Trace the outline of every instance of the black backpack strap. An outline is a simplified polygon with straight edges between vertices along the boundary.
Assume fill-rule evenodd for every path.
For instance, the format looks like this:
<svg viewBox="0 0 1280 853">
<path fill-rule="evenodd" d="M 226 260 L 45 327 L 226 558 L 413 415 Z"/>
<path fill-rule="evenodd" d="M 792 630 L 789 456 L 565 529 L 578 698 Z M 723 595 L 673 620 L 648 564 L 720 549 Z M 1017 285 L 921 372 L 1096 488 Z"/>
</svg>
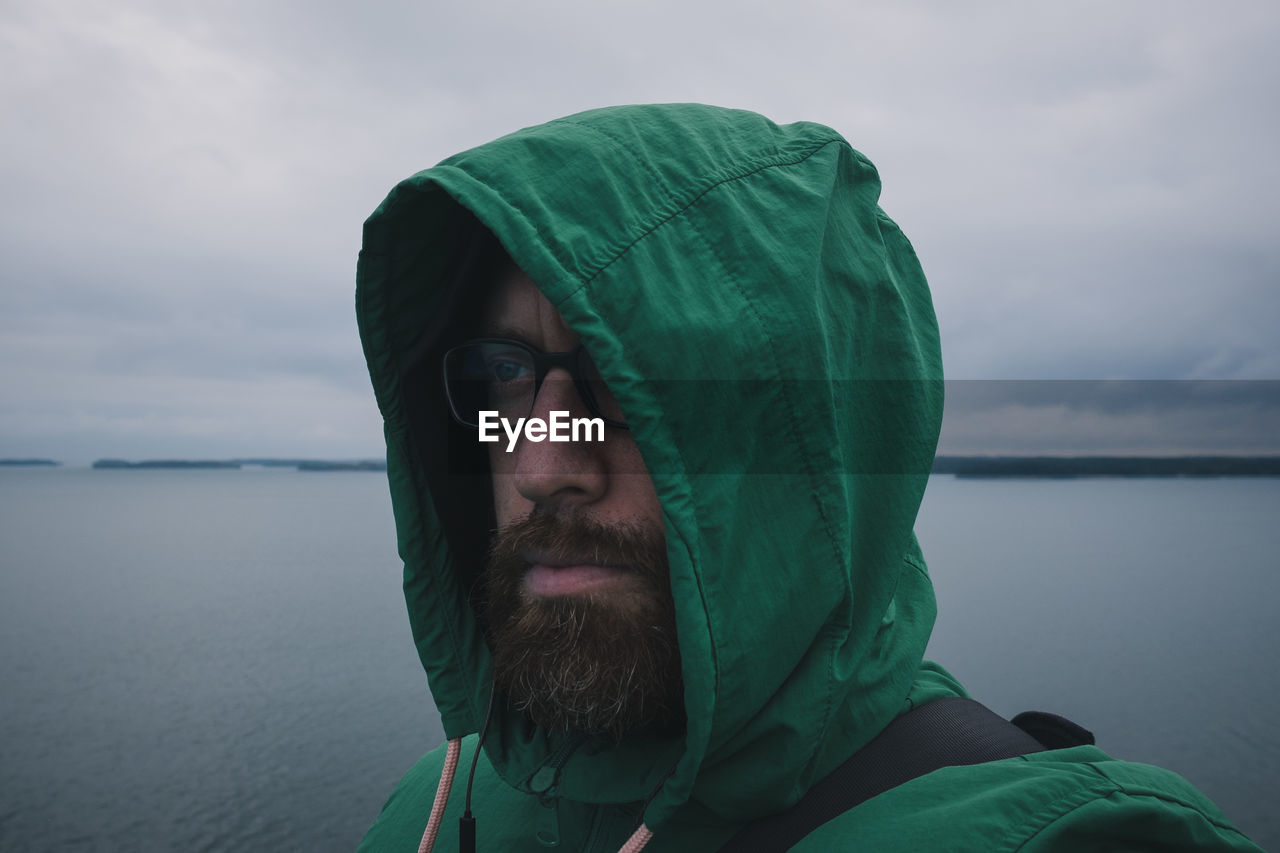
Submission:
<svg viewBox="0 0 1280 853">
<path fill-rule="evenodd" d="M 722 847 L 718 853 L 751 853 L 787 850 L 823 823 L 887 790 L 943 767 L 977 764 L 1042 751 L 1044 746 L 1032 736 L 971 698 L 947 697 L 920 706 L 897 717 L 881 733 L 816 785 L 790 810 L 747 824 Z"/>
<path fill-rule="evenodd" d="M 1027 711 L 1014 716 L 1010 722 L 1033 737 L 1049 750 L 1095 744 L 1095 738 L 1092 732 L 1065 718 L 1052 713 L 1036 711 Z"/>
</svg>

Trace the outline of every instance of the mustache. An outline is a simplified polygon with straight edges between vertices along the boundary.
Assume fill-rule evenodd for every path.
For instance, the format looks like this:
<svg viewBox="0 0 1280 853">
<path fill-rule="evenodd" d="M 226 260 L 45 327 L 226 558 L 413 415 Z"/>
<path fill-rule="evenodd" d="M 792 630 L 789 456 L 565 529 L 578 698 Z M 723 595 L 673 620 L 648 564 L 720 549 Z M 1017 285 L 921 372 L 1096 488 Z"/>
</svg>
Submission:
<svg viewBox="0 0 1280 853">
<path fill-rule="evenodd" d="M 603 523 L 577 513 L 555 513 L 535 509 L 533 513 L 498 530 L 492 538 L 489 557 L 490 567 L 505 573 L 527 569 L 531 554 L 546 560 L 616 567 L 635 572 L 652 579 L 665 579 L 667 564 L 664 531 L 631 522 Z"/>
</svg>

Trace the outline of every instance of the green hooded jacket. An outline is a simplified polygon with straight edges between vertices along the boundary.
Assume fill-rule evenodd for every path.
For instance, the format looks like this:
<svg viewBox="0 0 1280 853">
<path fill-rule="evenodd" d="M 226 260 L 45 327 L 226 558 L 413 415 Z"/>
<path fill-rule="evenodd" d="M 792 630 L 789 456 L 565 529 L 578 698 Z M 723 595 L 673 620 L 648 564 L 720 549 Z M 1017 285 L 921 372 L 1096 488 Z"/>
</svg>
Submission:
<svg viewBox="0 0 1280 853">
<path fill-rule="evenodd" d="M 612 742 L 548 735 L 496 701 L 475 777 L 472 803 L 481 850 L 617 850 L 641 822 L 655 833 L 646 851 L 714 850 L 746 822 L 784 810 L 900 713 L 923 702 L 965 693 L 942 668 L 921 660 L 936 612 L 931 584 L 912 530 L 936 444 L 943 407 L 938 330 L 927 285 L 910 243 L 878 206 L 879 178 L 872 164 L 832 130 L 809 122 L 780 126 L 752 113 L 693 104 L 600 109 L 523 130 L 452 158 L 399 184 L 366 223 L 357 276 L 357 310 L 363 345 L 385 426 L 389 473 L 411 630 L 448 738 L 463 737 L 462 761 L 436 850 L 454 850 L 465 782 L 491 693 L 489 649 L 469 599 L 492 520 L 485 466 L 474 436 L 451 426 L 440 385 L 440 354 L 470 333 L 480 299 L 472 243 L 483 224 L 551 301 L 585 344 L 621 405 L 662 504 L 684 679 L 687 726 L 679 735 L 643 732 Z M 1113 760 L 1092 746 L 931 773 L 880 795 L 816 830 L 796 850 L 1254 849 L 1204 797 L 1171 772 Z M 365 839 L 363 850 L 417 850 L 442 770 L 443 747 L 409 770 Z"/>
</svg>

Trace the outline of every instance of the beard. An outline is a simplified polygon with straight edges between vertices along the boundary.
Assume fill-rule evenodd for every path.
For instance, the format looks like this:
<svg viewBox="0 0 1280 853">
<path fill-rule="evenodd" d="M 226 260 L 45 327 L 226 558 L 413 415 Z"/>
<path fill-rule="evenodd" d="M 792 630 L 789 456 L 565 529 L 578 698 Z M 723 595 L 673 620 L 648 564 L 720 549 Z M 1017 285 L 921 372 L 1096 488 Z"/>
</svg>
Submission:
<svg viewBox="0 0 1280 853">
<path fill-rule="evenodd" d="M 526 713 L 535 725 L 551 731 L 573 731 L 619 739 L 627 732 L 650 725 L 670 730 L 684 723 L 683 685 L 663 532 L 626 524 L 601 524 L 575 514 L 535 513 L 498 531 L 491 546 L 487 579 L 488 621 L 496 687 L 513 707 Z M 524 589 L 524 576 L 529 565 L 524 555 L 531 552 L 555 555 L 574 555 L 594 564 L 621 567 L 629 574 L 624 590 L 611 589 L 551 597 L 537 596 Z"/>
</svg>

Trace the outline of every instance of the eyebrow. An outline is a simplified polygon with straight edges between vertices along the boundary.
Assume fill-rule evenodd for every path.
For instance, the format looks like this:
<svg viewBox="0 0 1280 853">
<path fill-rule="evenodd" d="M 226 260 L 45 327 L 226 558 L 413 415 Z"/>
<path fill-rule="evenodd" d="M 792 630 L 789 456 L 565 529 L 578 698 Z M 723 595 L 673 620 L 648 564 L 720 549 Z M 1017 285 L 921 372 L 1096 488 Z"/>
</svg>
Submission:
<svg viewBox="0 0 1280 853">
<path fill-rule="evenodd" d="M 514 328 L 507 326 L 491 326 L 486 324 L 481 326 L 479 332 L 479 337 L 500 338 L 513 339 L 536 349 L 528 339 L 527 334 Z"/>
</svg>

